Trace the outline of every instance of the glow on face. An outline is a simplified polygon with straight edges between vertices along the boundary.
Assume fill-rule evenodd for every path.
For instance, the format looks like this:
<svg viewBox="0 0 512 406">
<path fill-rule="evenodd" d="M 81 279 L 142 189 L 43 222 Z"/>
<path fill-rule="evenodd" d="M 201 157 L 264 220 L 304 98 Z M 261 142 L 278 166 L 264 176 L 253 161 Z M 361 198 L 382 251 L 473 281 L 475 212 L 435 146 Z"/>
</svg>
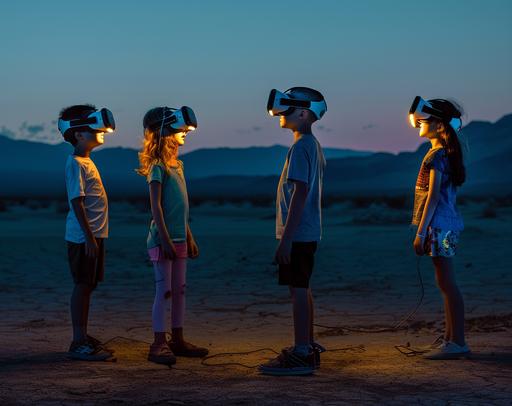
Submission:
<svg viewBox="0 0 512 406">
<path fill-rule="evenodd" d="M 282 115 L 280 116 L 279 117 L 280 123 L 280 127 L 283 128 L 285 128 L 286 124 L 286 117 Z"/>
<path fill-rule="evenodd" d="M 104 132 L 99 132 L 97 133 L 96 134 L 96 142 L 100 144 L 103 144 L 104 142 Z"/>
<path fill-rule="evenodd" d="M 419 120 L 420 129 L 419 134 L 420 137 L 426 137 L 430 134 L 431 130 L 429 121 L 425 120 Z"/>
<path fill-rule="evenodd" d="M 186 132 L 180 132 L 175 134 L 174 135 L 174 136 L 177 142 L 180 146 L 185 144 L 185 141 L 187 134 Z"/>
</svg>

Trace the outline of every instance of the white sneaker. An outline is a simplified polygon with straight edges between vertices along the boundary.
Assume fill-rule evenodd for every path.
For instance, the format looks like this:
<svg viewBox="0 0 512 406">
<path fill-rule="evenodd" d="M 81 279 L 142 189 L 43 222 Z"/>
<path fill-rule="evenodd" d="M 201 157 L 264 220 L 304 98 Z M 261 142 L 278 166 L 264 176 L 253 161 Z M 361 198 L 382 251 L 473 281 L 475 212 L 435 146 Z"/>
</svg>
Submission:
<svg viewBox="0 0 512 406">
<path fill-rule="evenodd" d="M 444 341 L 442 345 L 424 354 L 423 358 L 431 360 L 441 360 L 458 359 L 467 355 L 471 352 L 467 344 L 461 346 L 453 342 L 449 341 Z"/>
</svg>

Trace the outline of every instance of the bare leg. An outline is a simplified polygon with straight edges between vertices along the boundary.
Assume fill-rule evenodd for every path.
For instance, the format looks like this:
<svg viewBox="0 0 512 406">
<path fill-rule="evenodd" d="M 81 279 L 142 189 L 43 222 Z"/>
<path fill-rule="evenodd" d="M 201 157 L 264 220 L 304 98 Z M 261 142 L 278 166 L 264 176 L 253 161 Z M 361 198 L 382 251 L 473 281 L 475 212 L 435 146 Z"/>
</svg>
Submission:
<svg viewBox="0 0 512 406">
<path fill-rule="evenodd" d="M 75 284 L 71 297 L 70 306 L 73 330 L 73 342 L 80 342 L 86 339 L 87 333 L 87 325 L 88 309 L 90 301 L 91 287 L 84 284 Z"/>
<path fill-rule="evenodd" d="M 451 341 L 453 339 L 452 332 L 452 326 L 451 313 L 448 305 L 448 301 L 444 299 L 444 294 L 443 297 L 444 304 L 445 318 L 445 330 L 443 338 L 447 341 Z"/>
<path fill-rule="evenodd" d="M 460 345 L 465 345 L 464 332 L 464 301 L 456 283 L 452 258 L 438 257 L 432 257 L 435 268 L 437 283 L 442 293 L 445 304 L 445 308 L 447 324 L 447 331 L 448 339 Z"/>
<path fill-rule="evenodd" d="M 313 298 L 310 287 L 308 290 L 309 314 L 310 320 L 309 336 L 310 342 L 311 343 L 315 342 L 314 341 L 314 305 Z"/>
<path fill-rule="evenodd" d="M 88 327 L 89 314 L 90 306 L 90 301 L 92 293 L 92 289 L 91 288 L 90 294 L 85 297 L 84 300 L 84 307 L 83 309 L 84 313 L 83 320 L 84 318 L 85 328 L 85 332 L 87 335 Z"/>
<path fill-rule="evenodd" d="M 296 346 L 303 345 L 310 345 L 310 305 L 308 292 L 308 288 L 303 288 L 289 287 L 292 295 L 293 305 L 294 333 L 295 343 Z"/>
</svg>

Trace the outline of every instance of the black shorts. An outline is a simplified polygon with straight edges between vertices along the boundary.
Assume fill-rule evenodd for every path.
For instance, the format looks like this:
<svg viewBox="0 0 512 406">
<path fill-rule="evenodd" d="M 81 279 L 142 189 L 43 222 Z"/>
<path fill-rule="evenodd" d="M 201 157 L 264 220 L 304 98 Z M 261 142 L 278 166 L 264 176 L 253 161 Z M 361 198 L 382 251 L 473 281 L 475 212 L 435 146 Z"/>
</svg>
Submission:
<svg viewBox="0 0 512 406">
<path fill-rule="evenodd" d="M 68 254 L 68 259 L 71 273 L 75 284 L 85 284 L 95 288 L 99 282 L 103 281 L 104 277 L 104 267 L 105 255 L 104 238 L 96 238 L 99 249 L 98 256 L 95 258 L 88 257 L 85 253 L 85 243 L 79 243 L 67 242 Z"/>
<path fill-rule="evenodd" d="M 279 266 L 279 285 L 287 285 L 300 288 L 309 288 L 309 283 L 314 267 L 314 257 L 317 247 L 317 242 L 292 242 L 291 259 L 290 263 L 285 265 L 281 264 Z"/>
</svg>

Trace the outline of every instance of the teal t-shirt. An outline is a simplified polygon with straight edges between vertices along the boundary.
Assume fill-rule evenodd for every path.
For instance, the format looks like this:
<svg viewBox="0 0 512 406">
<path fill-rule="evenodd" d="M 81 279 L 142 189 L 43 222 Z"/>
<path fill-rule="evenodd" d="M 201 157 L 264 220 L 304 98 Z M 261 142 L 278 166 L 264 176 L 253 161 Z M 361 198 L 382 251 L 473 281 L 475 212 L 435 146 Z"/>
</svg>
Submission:
<svg viewBox="0 0 512 406">
<path fill-rule="evenodd" d="M 147 177 L 148 184 L 154 181 L 161 183 L 162 189 L 161 202 L 165 223 L 171 239 L 174 241 L 184 241 L 186 240 L 189 211 L 188 197 L 182 162 L 178 161 L 178 167 L 172 167 L 168 170 L 161 164 L 153 164 Z M 154 221 L 152 218 L 149 230 L 147 241 L 147 248 L 153 248 L 161 244 L 159 233 Z"/>
</svg>

